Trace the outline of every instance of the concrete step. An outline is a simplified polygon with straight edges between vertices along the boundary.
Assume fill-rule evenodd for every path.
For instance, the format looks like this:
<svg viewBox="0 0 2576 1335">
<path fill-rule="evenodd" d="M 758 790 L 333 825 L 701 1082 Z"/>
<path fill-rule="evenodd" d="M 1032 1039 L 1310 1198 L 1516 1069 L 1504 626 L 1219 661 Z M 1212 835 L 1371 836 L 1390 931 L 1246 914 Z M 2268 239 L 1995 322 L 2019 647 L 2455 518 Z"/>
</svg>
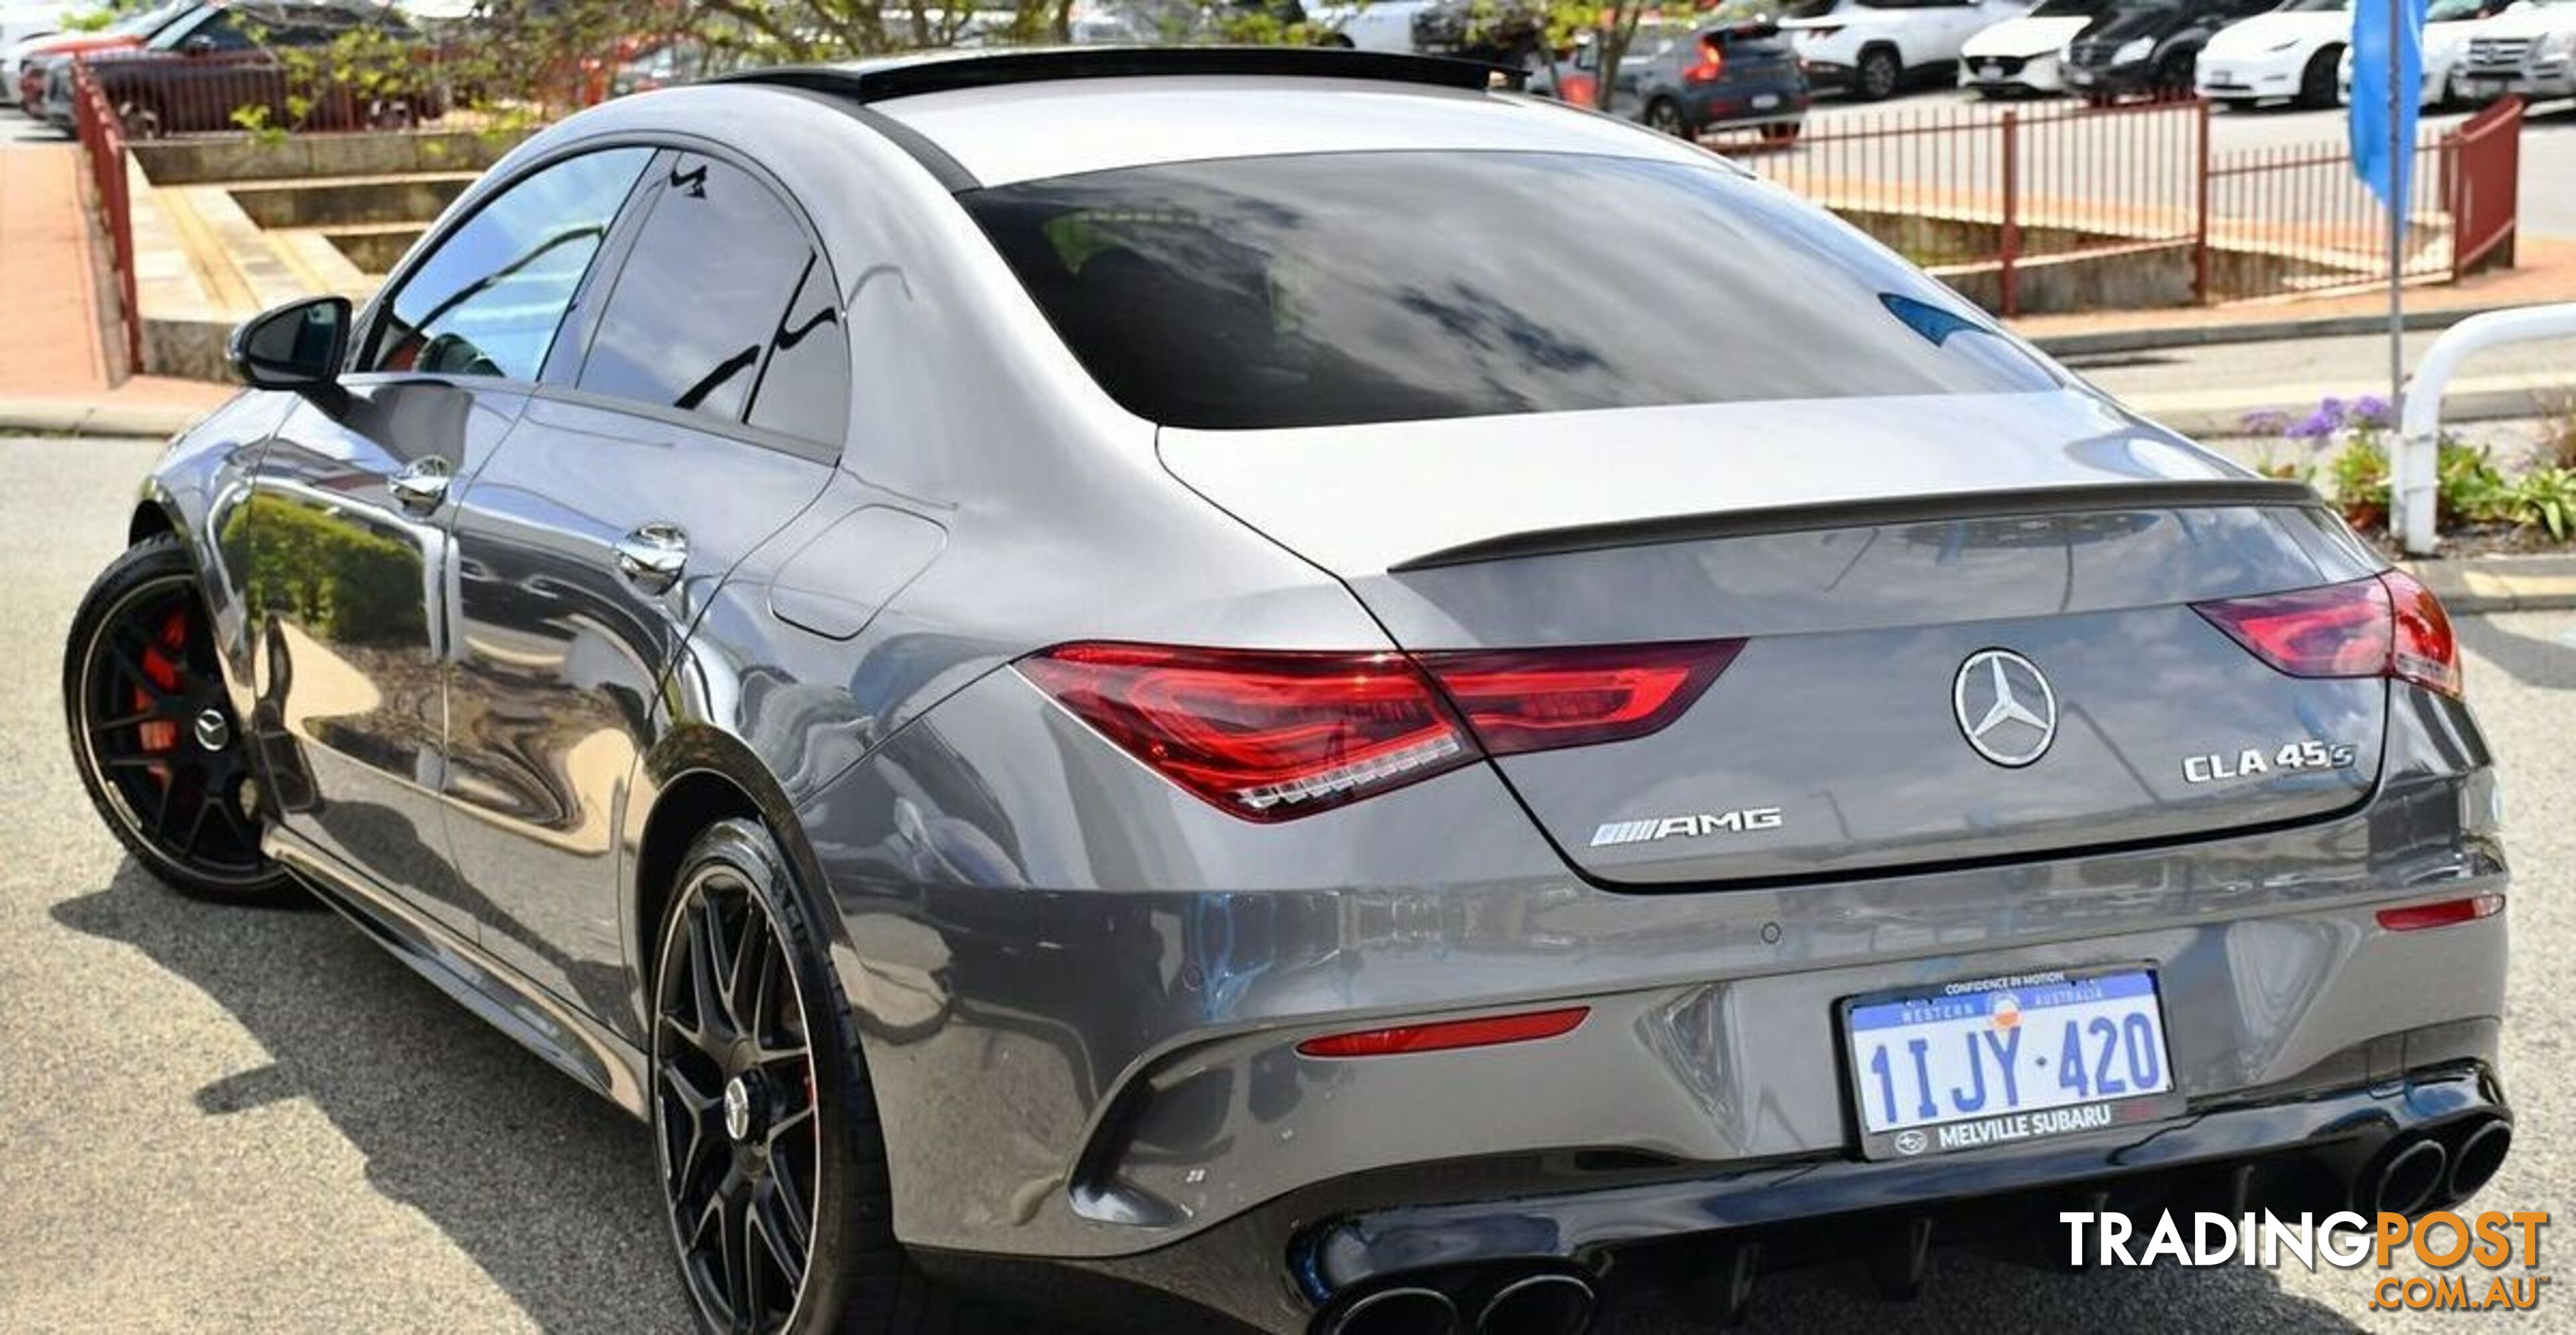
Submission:
<svg viewBox="0 0 2576 1335">
<path fill-rule="evenodd" d="M 340 177 L 447 171 L 480 172 L 527 136 L 529 130 L 443 129 L 428 132 L 294 135 L 268 142 L 254 136 L 213 136 L 128 144 L 155 186 L 234 181 Z"/>
<path fill-rule="evenodd" d="M 236 182 L 224 187 L 251 222 L 263 228 L 313 228 L 380 223 L 421 223 L 434 217 L 480 175 L 475 171 Z"/>
<path fill-rule="evenodd" d="M 342 225 L 321 229 L 322 236 L 359 272 L 372 276 L 381 276 L 389 272 L 426 230 L 426 222 L 403 221 L 382 223 Z"/>
</svg>

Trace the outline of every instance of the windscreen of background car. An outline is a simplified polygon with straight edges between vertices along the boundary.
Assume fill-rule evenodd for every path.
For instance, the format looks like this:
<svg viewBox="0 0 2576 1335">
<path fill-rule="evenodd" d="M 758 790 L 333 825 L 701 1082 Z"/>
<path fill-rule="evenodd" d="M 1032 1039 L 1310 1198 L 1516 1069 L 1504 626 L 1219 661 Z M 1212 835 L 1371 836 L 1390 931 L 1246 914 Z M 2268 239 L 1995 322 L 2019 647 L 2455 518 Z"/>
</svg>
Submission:
<svg viewBox="0 0 2576 1335">
<path fill-rule="evenodd" d="M 976 190 L 959 196 L 1095 381 L 1132 413 L 1170 426 L 1257 429 L 1727 401 L 2051 390 L 2062 382 L 1951 292 L 1839 221 L 1771 186 L 1714 166 L 1565 154 L 1405 151 L 1225 159 L 1132 168 Z"/>
</svg>

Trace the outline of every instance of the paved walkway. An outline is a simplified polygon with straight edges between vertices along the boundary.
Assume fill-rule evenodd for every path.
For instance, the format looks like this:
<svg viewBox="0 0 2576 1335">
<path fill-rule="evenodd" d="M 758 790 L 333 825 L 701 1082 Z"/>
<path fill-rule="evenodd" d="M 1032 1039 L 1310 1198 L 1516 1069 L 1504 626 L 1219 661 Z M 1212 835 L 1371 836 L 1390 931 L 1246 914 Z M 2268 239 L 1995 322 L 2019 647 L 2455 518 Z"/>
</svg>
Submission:
<svg viewBox="0 0 2576 1335">
<path fill-rule="evenodd" d="M 11 143 L 0 146 L 0 293 L 9 294 L 7 318 L 0 321 L 0 416 L 61 430 L 107 429 L 127 420 L 139 424 L 209 409 L 230 395 L 230 386 L 139 376 L 115 385 L 101 335 L 104 318 L 94 276 L 99 270 L 82 204 L 79 149 L 70 143 Z"/>
</svg>

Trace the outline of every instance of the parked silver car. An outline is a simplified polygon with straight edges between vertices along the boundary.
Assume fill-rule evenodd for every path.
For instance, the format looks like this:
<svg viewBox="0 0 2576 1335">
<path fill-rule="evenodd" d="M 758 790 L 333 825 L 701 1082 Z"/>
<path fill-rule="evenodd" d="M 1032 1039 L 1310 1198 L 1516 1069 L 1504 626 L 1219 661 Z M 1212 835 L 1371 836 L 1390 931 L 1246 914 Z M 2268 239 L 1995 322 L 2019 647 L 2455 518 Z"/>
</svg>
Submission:
<svg viewBox="0 0 2576 1335">
<path fill-rule="evenodd" d="M 250 390 L 171 445 L 70 635 L 63 682 L 76 762 L 103 816 L 146 867 L 215 900 L 310 886 L 474 1011 L 651 1125 L 672 1249 L 709 1330 L 949 1331 L 972 1297 L 1160 1332 L 1179 1308 L 1274 1332 L 1567 1331 L 1678 1277 L 1719 1317 L 1819 1234 L 1906 1294 L 1953 1222 L 2016 1224 L 2086 1200 L 2430 1208 L 2476 1191 L 2511 1137 L 2496 1061 L 2506 942 L 2495 780 L 2442 609 L 2298 485 L 2260 478 L 2122 409 L 1853 228 L 1683 141 L 1490 86 L 1483 67 L 1356 52 L 1093 48 L 766 72 L 616 100 L 537 134 L 456 201 L 362 311 L 324 297 L 255 319 L 234 345 Z"/>
</svg>

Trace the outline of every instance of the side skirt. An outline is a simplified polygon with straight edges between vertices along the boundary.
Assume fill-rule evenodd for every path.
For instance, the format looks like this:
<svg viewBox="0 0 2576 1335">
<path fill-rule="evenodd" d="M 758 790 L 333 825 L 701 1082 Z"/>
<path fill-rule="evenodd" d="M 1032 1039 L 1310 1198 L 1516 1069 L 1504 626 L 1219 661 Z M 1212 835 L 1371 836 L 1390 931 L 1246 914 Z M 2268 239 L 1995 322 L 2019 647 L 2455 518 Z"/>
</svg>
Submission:
<svg viewBox="0 0 2576 1335">
<path fill-rule="evenodd" d="M 263 849 L 325 901 L 443 992 L 586 1087 L 639 1119 L 647 1118 L 647 1055 L 598 1022 L 528 981 L 447 926 L 374 887 L 365 878 L 293 832 L 271 824 L 262 839 Z"/>
</svg>

